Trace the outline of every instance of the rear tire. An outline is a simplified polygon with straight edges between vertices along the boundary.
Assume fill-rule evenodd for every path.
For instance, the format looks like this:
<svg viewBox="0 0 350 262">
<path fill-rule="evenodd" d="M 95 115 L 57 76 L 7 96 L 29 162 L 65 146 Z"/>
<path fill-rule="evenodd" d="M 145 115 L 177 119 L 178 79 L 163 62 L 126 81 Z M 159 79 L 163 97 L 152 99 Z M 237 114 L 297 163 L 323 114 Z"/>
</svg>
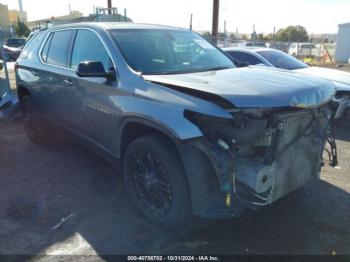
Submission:
<svg viewBox="0 0 350 262">
<path fill-rule="evenodd" d="M 19 98 L 21 109 L 23 126 L 25 130 L 27 135 L 33 143 L 38 144 L 46 144 L 44 145 L 52 144 L 56 144 L 62 141 L 63 134 L 59 133 L 49 122 L 39 117 L 30 100 L 30 96 L 26 95 Z"/>
<path fill-rule="evenodd" d="M 170 227 L 176 227 L 182 225 L 191 218 L 192 212 L 189 187 L 183 166 L 175 146 L 166 138 L 161 135 L 156 134 L 152 134 L 138 138 L 131 143 L 127 149 L 123 161 L 123 174 L 125 183 L 128 191 L 136 207 L 150 220 L 155 223 Z"/>
</svg>

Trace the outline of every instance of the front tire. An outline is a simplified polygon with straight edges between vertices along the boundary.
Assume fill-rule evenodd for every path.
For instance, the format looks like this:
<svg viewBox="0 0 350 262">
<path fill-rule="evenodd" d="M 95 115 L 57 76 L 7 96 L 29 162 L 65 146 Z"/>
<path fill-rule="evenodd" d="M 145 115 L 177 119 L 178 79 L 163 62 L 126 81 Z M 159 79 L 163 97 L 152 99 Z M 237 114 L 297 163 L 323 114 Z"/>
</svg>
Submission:
<svg viewBox="0 0 350 262">
<path fill-rule="evenodd" d="M 166 138 L 157 134 L 151 134 L 139 138 L 133 141 L 129 146 L 124 156 L 123 167 L 123 175 L 127 189 L 133 201 L 138 209 L 149 219 L 153 222 L 166 226 L 175 227 L 182 225 L 191 218 L 192 212 L 189 187 L 181 161 L 175 146 Z"/>
</svg>

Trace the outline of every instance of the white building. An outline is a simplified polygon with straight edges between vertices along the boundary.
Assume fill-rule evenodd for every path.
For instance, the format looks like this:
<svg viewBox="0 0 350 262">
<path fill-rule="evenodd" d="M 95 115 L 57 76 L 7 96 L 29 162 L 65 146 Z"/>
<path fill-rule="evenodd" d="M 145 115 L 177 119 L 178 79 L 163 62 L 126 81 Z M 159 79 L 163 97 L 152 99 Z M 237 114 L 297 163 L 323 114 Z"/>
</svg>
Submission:
<svg viewBox="0 0 350 262">
<path fill-rule="evenodd" d="M 344 24 L 340 24 L 339 27 L 338 35 L 337 39 L 336 52 L 335 57 L 337 62 L 344 63 L 348 63 L 350 58 L 350 23 L 346 23 Z"/>
</svg>

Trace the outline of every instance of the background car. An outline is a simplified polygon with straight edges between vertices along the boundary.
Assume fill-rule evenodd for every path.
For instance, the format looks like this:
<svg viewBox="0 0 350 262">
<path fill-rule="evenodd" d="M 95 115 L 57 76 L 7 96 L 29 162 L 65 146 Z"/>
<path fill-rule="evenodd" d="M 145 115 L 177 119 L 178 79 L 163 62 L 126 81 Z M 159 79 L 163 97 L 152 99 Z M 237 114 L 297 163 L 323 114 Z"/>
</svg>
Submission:
<svg viewBox="0 0 350 262">
<path fill-rule="evenodd" d="M 350 73 L 345 72 L 338 70 L 314 66 L 310 66 L 292 56 L 278 50 L 270 48 L 240 48 L 232 47 L 230 48 L 222 48 L 229 56 L 237 61 L 237 60 L 242 63 L 239 65 L 261 65 L 269 67 L 272 67 L 289 70 L 293 70 L 300 73 L 316 76 L 332 81 L 337 87 L 341 89 L 346 88 L 346 90 L 350 90 Z"/>
<path fill-rule="evenodd" d="M 241 42 L 240 41 L 239 46 L 254 47 L 266 47 L 266 43 L 264 42 Z"/>
<path fill-rule="evenodd" d="M 278 50 L 267 48 L 240 48 L 232 47 L 223 49 L 233 60 L 236 65 L 240 67 L 250 65 L 259 65 L 289 70 L 308 75 L 316 76 L 331 81 L 336 86 L 339 93 L 350 91 L 350 73 L 345 72 L 338 70 L 314 66 L 310 66 L 297 59 L 296 58 Z M 349 112 L 350 104 L 345 95 L 338 98 L 342 106 L 338 109 L 340 110 L 336 116 L 336 118 L 340 116 L 347 107 Z"/>
<path fill-rule="evenodd" d="M 288 53 L 289 46 L 288 43 L 287 43 L 273 42 L 275 43 L 271 43 L 269 47 L 272 48 L 282 51 L 286 53 Z"/>
<path fill-rule="evenodd" d="M 21 48 L 23 48 L 26 43 L 27 39 L 28 38 L 8 38 L 6 42 L 6 45 L 10 47 Z"/>
<path fill-rule="evenodd" d="M 230 217 L 240 215 L 246 210 L 268 205 L 307 183 L 310 179 L 318 179 L 324 143 L 330 134 L 326 133 L 330 120 L 330 112 L 327 106 L 335 94 L 334 85 L 322 79 L 306 76 L 296 76 L 288 71 L 278 72 L 261 67 L 237 69 L 229 58 L 221 50 L 192 31 L 168 27 L 130 23 L 83 23 L 50 28 L 33 35 L 17 62 L 15 70 L 18 95 L 23 114 L 24 127 L 31 141 L 41 144 L 52 143 L 55 138 L 54 132 L 63 129 L 120 168 L 128 192 L 135 205 L 146 217 L 159 224 L 173 226 L 185 224 L 193 214 L 205 217 Z"/>
<path fill-rule="evenodd" d="M 313 50 L 317 49 L 316 48 L 316 46 L 310 43 L 292 43 L 289 47 L 288 54 L 294 56 L 294 57 L 299 56 L 312 56 L 313 54 Z M 299 52 L 298 50 L 299 47 Z"/>
<path fill-rule="evenodd" d="M 22 50 L 21 48 L 12 47 L 6 46 L 8 45 L 3 45 L 3 48 L 5 53 L 5 57 L 3 59 L 1 49 L 0 52 L 0 59 L 2 59 L 6 61 L 16 61 L 20 55 Z"/>
</svg>

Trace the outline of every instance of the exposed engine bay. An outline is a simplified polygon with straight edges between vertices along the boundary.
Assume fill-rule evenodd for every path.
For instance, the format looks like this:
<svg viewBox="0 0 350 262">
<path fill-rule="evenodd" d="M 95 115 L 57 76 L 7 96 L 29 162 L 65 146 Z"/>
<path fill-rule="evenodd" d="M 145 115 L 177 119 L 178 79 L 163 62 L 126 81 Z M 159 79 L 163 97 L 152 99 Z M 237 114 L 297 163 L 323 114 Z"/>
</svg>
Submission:
<svg viewBox="0 0 350 262">
<path fill-rule="evenodd" d="M 186 112 L 185 116 L 198 126 L 205 135 L 205 141 L 195 144 L 210 160 L 214 164 L 221 190 L 227 193 L 226 206 L 230 205 L 231 201 L 235 196 L 254 206 L 264 206 L 272 203 L 285 195 L 302 186 L 308 181 L 314 178 L 319 178 L 320 170 L 323 163 L 322 156 L 327 140 L 330 145 L 330 158 L 336 166 L 336 149 L 334 139 L 331 132 L 330 123 L 332 115 L 331 111 L 326 107 L 307 109 L 237 109 L 229 110 L 234 119 L 224 119 L 203 115 L 193 112 Z"/>
</svg>

